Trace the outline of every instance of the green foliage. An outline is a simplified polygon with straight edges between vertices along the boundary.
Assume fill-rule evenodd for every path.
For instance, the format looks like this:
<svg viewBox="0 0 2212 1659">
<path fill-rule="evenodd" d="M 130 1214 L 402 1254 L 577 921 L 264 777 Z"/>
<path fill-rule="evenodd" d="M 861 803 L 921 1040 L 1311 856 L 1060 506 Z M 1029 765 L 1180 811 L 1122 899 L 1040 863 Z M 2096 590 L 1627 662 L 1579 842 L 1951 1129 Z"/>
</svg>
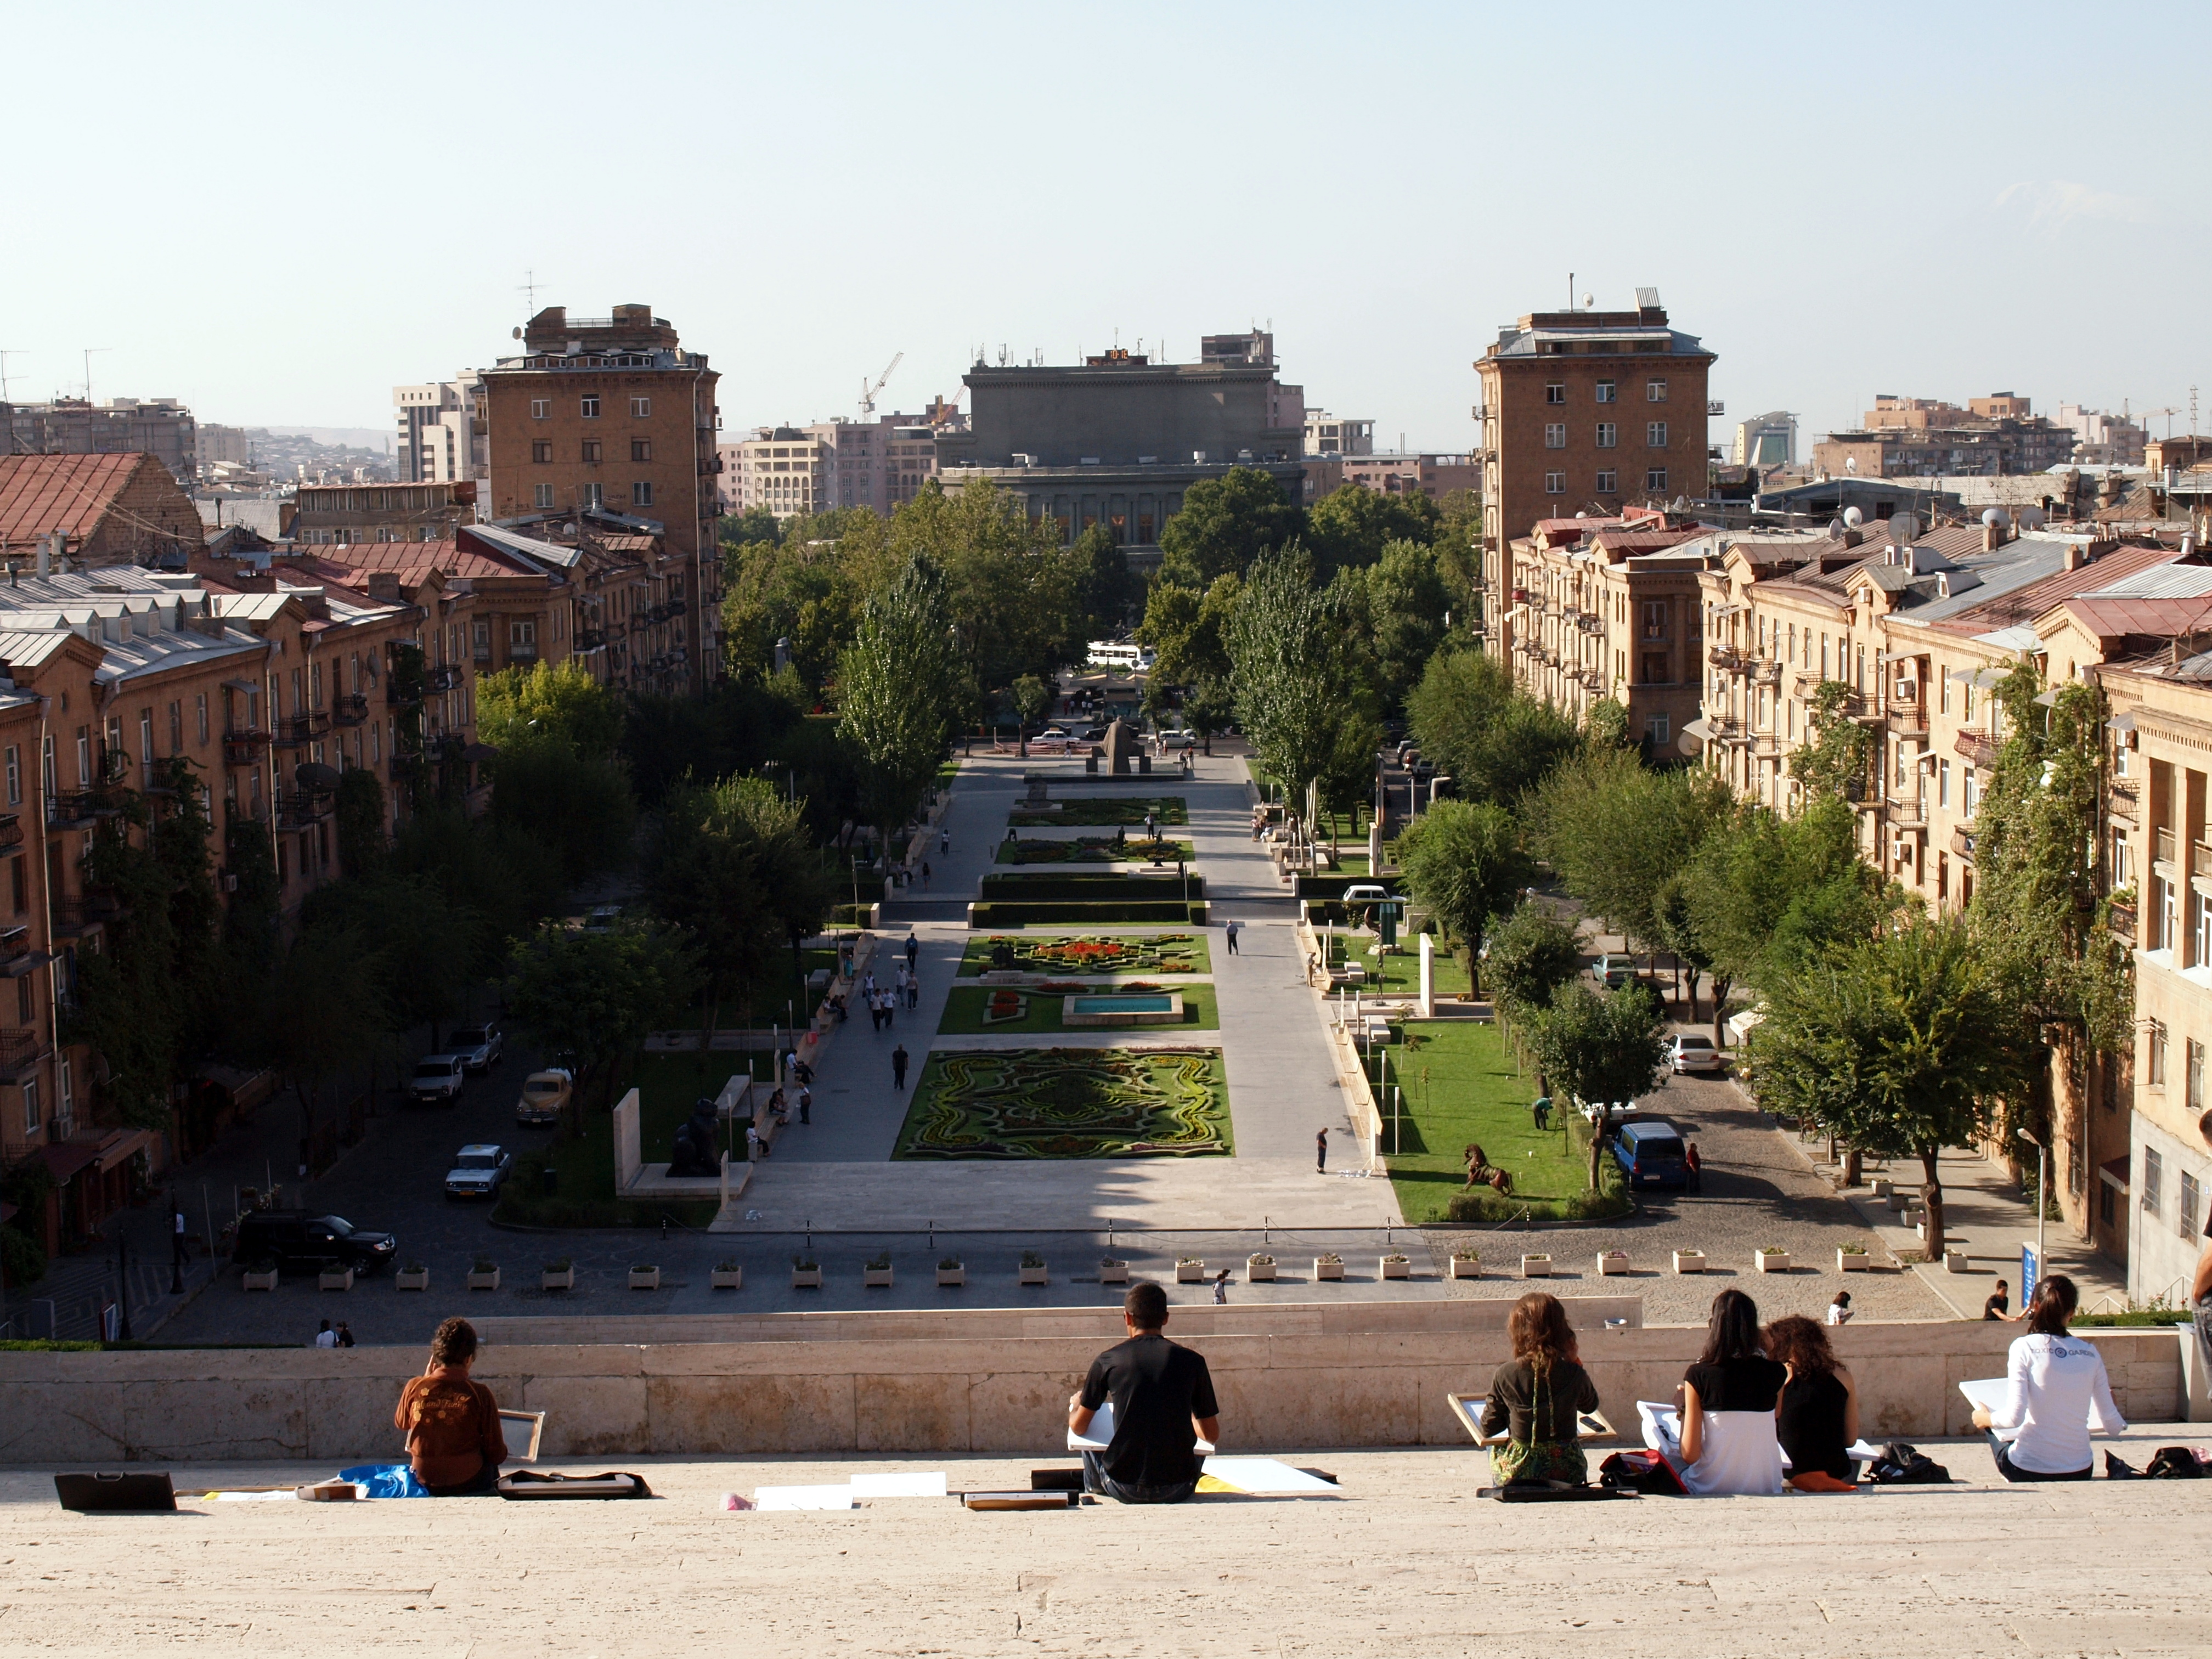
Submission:
<svg viewBox="0 0 2212 1659">
<path fill-rule="evenodd" d="M 540 1046 L 575 1054 L 579 1071 L 572 1106 L 571 1130 L 580 1124 L 583 1097 L 596 1084 L 602 1106 L 617 1066 L 635 1051 L 654 1024 L 690 1001 L 700 969 L 696 952 L 678 933 L 659 926 L 621 921 L 608 929 L 579 930 L 550 923 L 513 947 L 506 990 L 509 1013 Z"/>
<path fill-rule="evenodd" d="M 1041 725 L 1049 713 L 1056 696 L 1056 687 L 1036 676 L 1025 674 L 1018 678 L 1011 686 L 1011 697 L 1024 734 L 1031 726 Z"/>
<path fill-rule="evenodd" d="M 11 1289 L 37 1283 L 45 1278 L 49 1264 L 43 1242 L 22 1227 L 12 1224 L 0 1227 L 0 1274 Z"/>
<path fill-rule="evenodd" d="M 395 1041 L 421 1024 L 439 1025 L 462 1012 L 471 985 L 505 942 L 489 939 L 484 916 L 471 905 L 453 903 L 428 876 L 384 872 L 338 883 L 312 895 L 302 908 L 302 927 L 310 933 L 337 932 L 352 939 L 366 953 L 386 1036 Z"/>
<path fill-rule="evenodd" d="M 341 869 L 349 878 L 372 874 L 384 861 L 387 847 L 386 827 L 388 821 L 384 789 L 374 771 L 352 765 L 343 769 L 332 805 Z"/>
<path fill-rule="evenodd" d="M 1367 785 L 1378 734 L 1370 689 L 1358 642 L 1347 631 L 1338 598 L 1313 587 L 1309 561 L 1296 549 L 1255 562 L 1224 640 L 1232 662 L 1237 714 L 1262 769 L 1283 783 L 1294 803 L 1302 801 L 1308 783 L 1318 781 L 1328 805 L 1360 798 Z"/>
<path fill-rule="evenodd" d="M 1582 948 L 1574 927 L 1535 903 L 1522 902 L 1492 929 L 1484 964 L 1492 994 L 1498 1003 L 1518 1015 L 1546 1008 L 1558 988 L 1574 980 L 1581 970 Z"/>
<path fill-rule="evenodd" d="M 1480 977 L 1481 946 L 1494 921 L 1511 910 L 1528 878 L 1530 866 L 1522 847 L 1520 828 L 1509 811 L 1496 805 L 1449 800 L 1437 802 L 1396 838 L 1397 859 L 1412 896 L 1467 951 L 1472 970 Z"/>
<path fill-rule="evenodd" d="M 1628 712 L 1626 705 L 1615 698 L 1608 696 L 1593 701 L 1586 712 L 1584 731 L 1590 746 L 1595 750 L 1619 750 L 1629 746 Z"/>
<path fill-rule="evenodd" d="M 1376 690 L 1385 711 L 1401 710 L 1444 637 L 1443 615 L 1452 604 L 1432 549 L 1419 543 L 1401 540 L 1386 544 L 1375 562 L 1339 568 L 1331 585 L 1350 626 L 1363 642 L 1373 663 Z"/>
<path fill-rule="evenodd" d="M 1328 575 L 1346 568 L 1376 563 L 1391 543 L 1428 544 L 1434 539 L 1442 515 L 1437 504 L 1422 493 L 1390 494 L 1347 482 L 1315 504 L 1308 514 L 1303 538 L 1320 572 Z"/>
<path fill-rule="evenodd" d="M 618 695 L 596 680 L 580 659 L 571 658 L 556 665 L 542 659 L 528 669 L 516 667 L 477 678 L 477 726 L 482 740 L 502 749 L 550 738 L 558 740 L 578 756 L 604 759 L 614 755 L 622 734 L 623 708 Z"/>
<path fill-rule="evenodd" d="M 1809 799 L 1831 798 L 1854 801 L 1864 798 L 1877 752 L 1873 732 L 1850 718 L 1849 710 L 1859 696 L 1845 681 L 1830 679 L 1820 682 L 1808 702 L 1806 739 L 1789 758 L 1790 775 L 1802 785 Z"/>
<path fill-rule="evenodd" d="M 740 550 L 762 544 L 772 547 L 783 540 L 782 525 L 772 510 L 763 505 L 756 505 L 741 514 L 726 514 L 719 520 L 719 538 L 726 548 Z"/>
<path fill-rule="evenodd" d="M 915 811 L 933 779 L 951 732 L 958 669 L 948 638 L 951 624 L 944 572 L 927 556 L 915 556 L 891 586 L 868 601 L 857 639 L 842 658 L 839 675 L 840 733 L 860 763 L 862 799 L 872 820 L 882 829 L 887 852 L 890 833 Z"/>
<path fill-rule="evenodd" d="M 1086 645 L 1089 639 L 1116 637 L 1126 626 L 1144 597 L 1143 584 L 1130 569 L 1127 553 L 1104 524 L 1094 524 L 1080 534 L 1064 556 L 1072 580 L 1072 596 L 1078 629 Z"/>
<path fill-rule="evenodd" d="M 1517 807 L 1522 797 L 1581 746 L 1581 738 L 1566 717 L 1516 687 L 1509 666 L 1479 652 L 1445 649 L 1431 656 L 1406 702 L 1412 732 L 1425 757 L 1453 779 L 1460 799 Z"/>
<path fill-rule="evenodd" d="M 787 639 L 789 664 L 809 702 L 823 695 L 842 653 L 852 641 L 866 597 L 886 578 L 885 526 L 869 508 L 856 507 L 791 520 L 787 532 L 750 533 L 733 542 L 725 519 L 721 612 L 726 661 L 732 679 L 742 687 L 760 684 L 774 676 L 776 641 Z M 774 526 L 774 516 L 757 507 L 746 520 L 757 515 Z"/>
<path fill-rule="evenodd" d="M 1528 1043 L 1553 1088 L 1575 1101 L 1595 1103 L 1633 1101 L 1656 1084 L 1666 1051 L 1665 1025 L 1656 995 L 1639 980 L 1603 993 L 1577 979 L 1557 988 L 1547 1006 L 1524 1017 Z M 1590 1142 L 1589 1188 L 1599 1192 L 1604 1133 L 1601 1127 Z"/>
<path fill-rule="evenodd" d="M 505 958 L 507 941 L 531 931 L 539 919 L 555 913 L 564 902 L 565 883 L 556 854 L 544 844 L 514 827 L 489 819 L 473 820 L 453 808 L 433 808 L 411 817 L 395 839 L 386 869 L 391 876 L 427 880 L 446 906 L 460 915 L 474 913 L 480 921 L 471 935 L 470 974 L 495 972 Z"/>
<path fill-rule="evenodd" d="M 1644 767 L 1634 750 L 1595 748 L 1551 773 L 1535 798 L 1534 843 L 1572 893 L 1626 935 L 1651 947 L 1660 940 L 1657 893 L 1669 874 L 1686 866 L 1714 824 L 1725 819 L 1731 809 L 1728 786 L 1715 775 L 1680 770 L 1654 771 Z"/>
<path fill-rule="evenodd" d="M 494 781 L 490 813 L 493 823 L 538 842 L 555 858 L 566 880 L 578 883 L 622 867 L 629 859 L 636 812 L 626 778 L 611 756 L 580 753 L 558 737 L 532 735 L 510 743 L 501 753 Z"/>
<path fill-rule="evenodd" d="M 1474 591 L 1482 572 L 1480 544 L 1484 509 L 1480 492 L 1469 489 L 1447 491 L 1438 502 L 1439 516 L 1433 543 L 1441 573 L 1455 598 L 1455 611 L 1464 610 L 1464 618 L 1455 617 L 1455 623 L 1472 634 L 1480 622 L 1479 600 Z"/>
<path fill-rule="evenodd" d="M 1160 535 L 1162 580 L 1201 592 L 1224 574 L 1243 575 L 1263 554 L 1285 548 L 1296 539 L 1304 524 L 1304 513 L 1288 500 L 1271 473 L 1240 465 L 1218 479 L 1200 480 L 1185 491 L 1182 510 L 1168 520 Z"/>
<path fill-rule="evenodd" d="M 384 1004 L 372 949 L 362 936 L 340 926 L 301 927 L 285 949 L 278 969 L 262 988 L 258 1054 L 290 1083 L 302 1112 L 302 1139 L 313 1138 L 325 1086 L 333 1077 L 368 1066 L 379 1058 L 392 1024 Z"/>
<path fill-rule="evenodd" d="M 1687 915 L 1669 913 L 1661 935 L 1670 949 L 1686 945 L 1723 979 L 1765 988 L 1778 977 L 1796 971 L 1830 945 L 1869 938 L 1898 901 L 1857 856 L 1855 812 L 1838 797 L 1814 799 L 1797 817 L 1785 818 L 1759 804 L 1741 803 L 1708 836 L 1682 874 L 1680 896 Z"/>
</svg>

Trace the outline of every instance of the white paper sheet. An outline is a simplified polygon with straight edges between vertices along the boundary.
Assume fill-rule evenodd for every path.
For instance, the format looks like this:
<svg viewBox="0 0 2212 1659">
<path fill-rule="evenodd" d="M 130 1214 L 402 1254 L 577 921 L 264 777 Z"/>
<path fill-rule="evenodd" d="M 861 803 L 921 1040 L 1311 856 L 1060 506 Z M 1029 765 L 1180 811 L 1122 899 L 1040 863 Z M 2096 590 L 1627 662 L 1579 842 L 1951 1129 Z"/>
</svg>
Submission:
<svg viewBox="0 0 2212 1659">
<path fill-rule="evenodd" d="M 1861 1438 L 1847 1449 L 1847 1455 L 1856 1462 L 1870 1462 L 1878 1459 L 1883 1455 L 1883 1449 L 1874 1445 Z"/>
<path fill-rule="evenodd" d="M 942 1472 L 908 1474 L 890 1473 L 854 1474 L 851 1482 L 851 1495 L 855 1501 L 870 1498 L 908 1497 L 940 1498 L 947 1495 L 946 1475 Z"/>
<path fill-rule="evenodd" d="M 849 1510 L 854 1507 L 854 1489 L 850 1484 L 758 1488 L 755 1495 L 755 1506 L 760 1511 L 776 1511 Z"/>
<path fill-rule="evenodd" d="M 1115 1425 L 1112 1403 L 1109 1401 L 1097 1408 L 1087 1433 L 1079 1436 L 1071 1428 L 1067 1431 L 1066 1447 L 1070 1451 L 1107 1450 L 1111 1440 Z M 1213 1443 L 1200 1438 L 1195 1441 L 1195 1450 L 1201 1455 L 1211 1455 L 1214 1449 Z"/>
<path fill-rule="evenodd" d="M 1973 1379 L 1960 1381 L 1957 1386 L 1971 1405 L 1989 1410 L 1994 1414 L 2004 1407 L 2008 1391 L 2008 1378 L 2000 1377 L 1989 1379 Z"/>
<path fill-rule="evenodd" d="M 1204 1464 L 1203 1474 L 1243 1492 L 1253 1494 L 1308 1493 L 1341 1496 L 1341 1488 L 1273 1458 L 1243 1456 L 1208 1456 Z"/>
</svg>

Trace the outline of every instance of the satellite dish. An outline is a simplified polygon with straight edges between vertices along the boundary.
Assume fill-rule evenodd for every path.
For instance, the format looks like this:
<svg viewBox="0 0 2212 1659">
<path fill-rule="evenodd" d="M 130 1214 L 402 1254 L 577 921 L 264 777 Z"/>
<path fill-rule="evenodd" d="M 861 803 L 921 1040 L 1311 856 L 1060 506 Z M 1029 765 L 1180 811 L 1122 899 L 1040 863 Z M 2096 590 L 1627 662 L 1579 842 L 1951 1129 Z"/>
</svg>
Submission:
<svg viewBox="0 0 2212 1659">
<path fill-rule="evenodd" d="M 1856 459 L 1855 455 L 1845 457 L 1845 469 L 1847 473 L 1855 475 L 1856 471 Z"/>
<path fill-rule="evenodd" d="M 1831 538 L 1840 538 L 1846 527 L 1845 520 L 1838 518 L 1831 520 L 1828 527 L 1828 533 Z"/>
<path fill-rule="evenodd" d="M 524 331 L 520 326 L 517 326 L 513 329 L 512 337 L 518 340 L 522 339 Z"/>
<path fill-rule="evenodd" d="M 2001 507 L 1993 506 L 1984 510 L 1981 517 L 1981 522 L 1986 527 L 2007 526 L 2010 521 L 2008 514 Z"/>
<path fill-rule="evenodd" d="M 1917 515 L 1910 513 L 1896 514 L 1889 521 L 1890 536 L 1893 542 L 1899 545 L 1909 544 L 1916 540 L 1921 532 L 1921 526 Z"/>
<path fill-rule="evenodd" d="M 1863 526 L 1864 515 L 1862 509 L 1856 506 L 1846 507 L 1844 513 L 1842 521 L 1844 527 L 1856 528 Z"/>
<path fill-rule="evenodd" d="M 2020 514 L 2020 522 L 2023 529 L 2031 531 L 2041 528 L 2046 520 L 2046 514 L 2041 507 L 2028 507 L 2023 508 Z"/>
<path fill-rule="evenodd" d="M 1583 304 L 1585 310 L 1594 309 L 1595 301 L 1593 295 L 1587 293 L 1583 295 Z"/>
</svg>

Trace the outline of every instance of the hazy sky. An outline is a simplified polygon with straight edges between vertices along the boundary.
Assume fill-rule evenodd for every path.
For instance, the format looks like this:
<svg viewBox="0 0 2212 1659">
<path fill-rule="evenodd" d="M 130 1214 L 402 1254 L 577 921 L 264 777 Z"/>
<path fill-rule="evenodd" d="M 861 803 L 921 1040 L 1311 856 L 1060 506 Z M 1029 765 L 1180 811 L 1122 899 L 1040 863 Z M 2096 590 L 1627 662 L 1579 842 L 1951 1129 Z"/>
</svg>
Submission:
<svg viewBox="0 0 2212 1659">
<path fill-rule="evenodd" d="M 911 410 L 957 384 L 978 343 L 1063 362 L 1113 341 L 1194 358 L 1200 335 L 1272 321 L 1285 376 L 1339 415 L 1372 417 L 1383 446 L 1467 447 L 1475 357 L 1499 325 L 1577 289 L 1613 307 L 1656 285 L 1676 323 L 1719 353 L 1712 387 L 1734 419 L 1778 406 L 1801 413 L 1809 434 L 1851 422 L 1875 392 L 2185 408 L 2195 380 L 2212 430 L 2203 115 L 2160 65 L 2207 62 L 2212 9 L 2199 5 L 1652 5 L 811 4 L 55 5 L 0 0 L 11 149 L 0 234 L 0 348 L 18 398 L 82 391 L 88 345 L 94 395 L 183 396 L 208 421 L 390 427 L 392 386 L 490 362 L 527 313 L 522 283 L 583 315 L 647 301 L 719 367 L 726 427 L 851 413 L 863 384 L 903 351 L 880 407 Z"/>
</svg>

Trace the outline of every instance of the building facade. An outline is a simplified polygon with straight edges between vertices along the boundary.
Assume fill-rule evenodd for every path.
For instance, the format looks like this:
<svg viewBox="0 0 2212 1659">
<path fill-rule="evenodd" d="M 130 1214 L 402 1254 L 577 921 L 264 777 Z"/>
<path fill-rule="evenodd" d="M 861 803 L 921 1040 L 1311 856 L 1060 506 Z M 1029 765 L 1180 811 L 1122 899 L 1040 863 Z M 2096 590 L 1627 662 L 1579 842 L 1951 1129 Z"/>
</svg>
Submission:
<svg viewBox="0 0 2212 1659">
<path fill-rule="evenodd" d="M 466 374 L 453 381 L 398 386 L 392 391 L 396 412 L 395 478 L 401 483 L 446 483 L 489 477 L 488 427 L 478 407 L 480 384 L 477 375 Z"/>
<path fill-rule="evenodd" d="M 1304 453 L 1307 456 L 1364 456 L 1374 453 L 1373 420 L 1343 419 L 1322 410 L 1308 409 L 1305 413 Z"/>
<path fill-rule="evenodd" d="M 165 465 L 149 453 L 0 456 L 0 559 L 21 559 L 42 547 L 86 565 L 172 565 L 178 568 L 203 540 L 200 511 Z"/>
<path fill-rule="evenodd" d="M 115 455 L 144 453 L 155 456 L 179 483 L 188 487 L 197 477 L 199 465 L 197 425 L 190 410 L 174 398 L 117 398 L 97 404 L 81 398 L 63 398 L 46 403 L 0 404 L 0 432 L 7 440 L 4 453 L 16 455 Z"/>
<path fill-rule="evenodd" d="M 292 505 L 291 533 L 308 546 L 344 546 L 358 543 L 399 541 L 425 542 L 451 539 L 459 526 L 474 523 L 477 495 L 483 486 L 474 481 L 463 482 L 298 486 Z"/>
</svg>

